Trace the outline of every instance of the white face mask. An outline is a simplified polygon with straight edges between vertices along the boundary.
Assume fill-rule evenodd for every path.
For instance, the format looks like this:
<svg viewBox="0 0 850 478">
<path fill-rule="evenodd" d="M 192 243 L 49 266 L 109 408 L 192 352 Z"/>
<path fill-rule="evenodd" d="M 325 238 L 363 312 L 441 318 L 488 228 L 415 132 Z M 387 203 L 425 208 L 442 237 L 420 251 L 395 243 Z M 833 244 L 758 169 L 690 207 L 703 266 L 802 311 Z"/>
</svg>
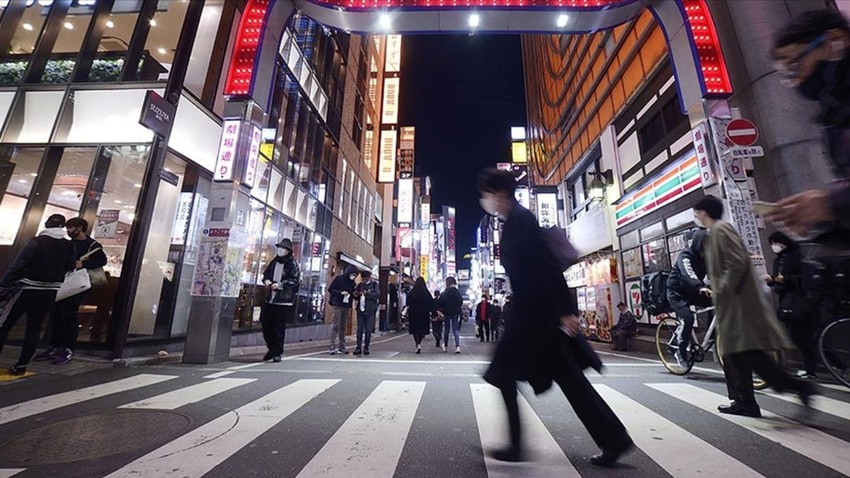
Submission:
<svg viewBox="0 0 850 478">
<path fill-rule="evenodd" d="M 782 245 L 778 244 L 773 244 L 772 243 L 771 248 L 775 254 L 778 254 L 784 250 L 784 248 Z"/>
<path fill-rule="evenodd" d="M 289 255 L 289 250 L 285 248 L 279 247 L 278 248 L 277 246 L 276 251 L 277 256 L 282 257 Z"/>
<path fill-rule="evenodd" d="M 484 198 L 482 197 L 479 202 L 483 210 L 489 214 L 493 216 L 499 216 L 498 207 L 498 200 L 491 198 Z"/>
<path fill-rule="evenodd" d="M 354 280 L 356 279 L 356 275 L 351 275 L 350 274 L 349 279 L 353 281 Z"/>
</svg>

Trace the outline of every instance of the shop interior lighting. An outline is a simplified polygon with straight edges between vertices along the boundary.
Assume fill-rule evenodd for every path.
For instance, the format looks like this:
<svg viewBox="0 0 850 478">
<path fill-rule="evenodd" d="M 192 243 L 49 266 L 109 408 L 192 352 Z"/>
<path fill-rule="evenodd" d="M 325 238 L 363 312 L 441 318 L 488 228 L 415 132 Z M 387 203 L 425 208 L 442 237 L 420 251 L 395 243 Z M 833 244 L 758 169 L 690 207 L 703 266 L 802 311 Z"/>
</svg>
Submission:
<svg viewBox="0 0 850 478">
<path fill-rule="evenodd" d="M 23 23 L 22 26 L 23 29 L 27 31 L 33 31 L 34 27 L 29 23 Z"/>
<path fill-rule="evenodd" d="M 569 18 L 567 14 L 561 14 L 557 17 L 556 24 L 558 28 L 562 28 L 566 27 Z"/>
<path fill-rule="evenodd" d="M 390 16 L 386 13 L 382 13 L 379 18 L 379 23 L 382 29 L 387 30 L 391 28 L 392 24 Z"/>
<path fill-rule="evenodd" d="M 149 22 L 150 26 L 152 27 L 156 27 L 157 25 L 157 21 L 155 19 L 151 19 Z"/>
<path fill-rule="evenodd" d="M 475 13 L 472 13 L 469 18 L 469 25 L 470 27 L 475 28 L 479 26 L 480 24 L 480 18 L 479 14 Z"/>
<path fill-rule="evenodd" d="M 110 20 L 108 20 L 105 25 L 108 28 L 114 28 L 115 25 L 113 24 L 115 23 Z"/>
<path fill-rule="evenodd" d="M 161 54 L 163 55 L 167 53 L 167 50 L 165 48 L 160 47 L 157 51 Z"/>
<path fill-rule="evenodd" d="M 65 28 L 71 30 L 75 29 L 74 28 L 74 25 L 70 22 L 65 22 L 64 25 Z"/>
</svg>

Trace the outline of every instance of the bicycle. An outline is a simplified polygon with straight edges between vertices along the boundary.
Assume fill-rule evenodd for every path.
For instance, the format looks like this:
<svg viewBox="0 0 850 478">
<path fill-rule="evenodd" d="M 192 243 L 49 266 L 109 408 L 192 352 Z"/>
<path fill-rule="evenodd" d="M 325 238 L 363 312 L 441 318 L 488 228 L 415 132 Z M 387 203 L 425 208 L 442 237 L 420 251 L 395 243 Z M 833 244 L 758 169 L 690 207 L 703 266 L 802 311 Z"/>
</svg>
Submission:
<svg viewBox="0 0 850 478">
<path fill-rule="evenodd" d="M 820 329 L 816 337 L 817 351 L 821 362 L 835 379 L 850 389 L 850 276 L 850 261 L 845 254 L 825 258 L 819 257 L 807 258 L 807 262 L 814 272 L 809 283 L 803 285 L 809 299 L 817 302 L 830 317 Z"/>
<path fill-rule="evenodd" d="M 679 350 L 678 345 L 677 332 L 680 322 L 677 318 L 665 314 L 664 318 L 660 320 L 656 329 L 656 343 L 657 351 L 662 363 L 669 372 L 681 376 L 688 374 L 697 362 L 703 362 L 707 351 L 711 350 L 723 365 L 722 357 L 718 352 L 718 343 L 716 335 L 716 318 L 712 318 L 707 330 L 701 341 L 697 335 L 697 324 L 692 330 L 692 339 L 687 353 L 688 361 L 684 367 L 679 364 L 676 358 L 676 354 Z M 754 373 L 753 378 L 753 385 L 755 390 L 762 390 L 768 387 L 768 383 Z M 697 315 L 714 311 L 714 306 L 695 311 Z M 775 357 L 781 363 L 783 358 L 777 351 Z"/>
</svg>

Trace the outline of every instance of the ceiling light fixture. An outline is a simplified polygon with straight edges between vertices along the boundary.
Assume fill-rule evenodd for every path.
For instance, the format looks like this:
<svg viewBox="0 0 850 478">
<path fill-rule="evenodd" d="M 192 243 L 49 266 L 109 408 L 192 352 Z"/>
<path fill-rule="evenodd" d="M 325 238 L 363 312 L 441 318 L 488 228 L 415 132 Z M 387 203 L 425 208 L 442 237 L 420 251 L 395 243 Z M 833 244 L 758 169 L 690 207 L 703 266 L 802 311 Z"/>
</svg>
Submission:
<svg viewBox="0 0 850 478">
<path fill-rule="evenodd" d="M 475 13 L 472 13 L 469 18 L 469 25 L 470 27 L 475 28 L 479 26 L 480 24 L 480 18 L 479 14 Z"/>
<path fill-rule="evenodd" d="M 156 27 L 157 25 L 157 21 L 155 19 L 151 19 L 149 22 L 150 26 L 152 27 Z"/>
<path fill-rule="evenodd" d="M 379 23 L 382 29 L 387 30 L 391 28 L 392 24 L 390 16 L 386 13 L 382 13 L 379 18 Z"/>
<path fill-rule="evenodd" d="M 74 25 L 70 22 L 65 22 L 64 25 L 65 28 L 71 30 L 75 29 L 74 28 Z"/>
<path fill-rule="evenodd" d="M 113 24 L 115 23 L 110 20 L 108 20 L 105 25 L 108 28 L 114 28 L 115 25 Z"/>
<path fill-rule="evenodd" d="M 23 29 L 27 31 L 33 31 L 34 27 L 29 23 L 23 23 L 22 26 Z"/>
<path fill-rule="evenodd" d="M 562 28 L 566 27 L 569 18 L 567 14 L 560 14 L 557 18 L 557 19 L 556 23 L 557 27 Z"/>
<path fill-rule="evenodd" d="M 165 48 L 160 47 L 157 51 L 161 54 L 163 55 L 167 53 L 167 50 Z"/>
</svg>

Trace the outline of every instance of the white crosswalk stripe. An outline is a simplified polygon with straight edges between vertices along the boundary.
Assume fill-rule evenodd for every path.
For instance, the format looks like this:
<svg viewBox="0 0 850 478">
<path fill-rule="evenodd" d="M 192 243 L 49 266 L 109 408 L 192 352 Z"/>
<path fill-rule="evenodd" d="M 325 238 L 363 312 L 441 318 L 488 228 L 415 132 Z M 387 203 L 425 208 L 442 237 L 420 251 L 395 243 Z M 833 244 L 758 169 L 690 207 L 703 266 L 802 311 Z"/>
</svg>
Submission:
<svg viewBox="0 0 850 478">
<path fill-rule="evenodd" d="M 0 469 L 0 478 L 10 478 L 27 470 L 23 469 Z"/>
<path fill-rule="evenodd" d="M 581 477 L 541 420 L 522 395 L 518 395 L 521 416 L 524 420 L 523 439 L 533 462 L 503 463 L 490 458 L 487 453 L 506 446 L 508 435 L 506 423 L 507 419 L 501 394 L 497 389 L 487 384 L 470 384 L 478 428 L 483 450 L 485 454 L 485 464 L 490 478 L 517 476 L 546 478 L 554 476 L 565 477 Z"/>
<path fill-rule="evenodd" d="M 0 425 L 75 404 L 159 383 L 177 378 L 178 376 L 146 374 L 140 374 L 134 376 L 114 381 L 36 399 L 18 404 L 0 408 Z"/>
<path fill-rule="evenodd" d="M 821 396 L 813 396 L 811 402 L 810 406 L 816 410 L 850 421 L 850 403 L 844 402 L 830 398 Z M 793 403 L 801 403 L 796 395 L 784 394 L 768 391 L 764 391 L 760 393 L 776 398 Z"/>
<path fill-rule="evenodd" d="M 188 433 L 109 475 L 108 478 L 151 476 L 155 477 L 200 478 L 265 432 L 340 380 L 299 380 L 220 417 Z"/>
<path fill-rule="evenodd" d="M 764 410 L 762 410 L 763 418 L 754 418 L 723 414 L 717 410 L 717 406 L 728 402 L 726 397 L 689 384 L 669 383 L 656 383 L 649 386 L 666 394 L 695 406 L 738 425 L 749 431 L 775 442 L 800 454 L 810 458 L 845 475 L 850 475 L 850 455 L 846 452 L 850 448 L 850 444 L 835 437 Z"/>
<path fill-rule="evenodd" d="M 256 379 L 219 378 L 214 380 L 204 382 L 166 393 L 161 395 L 127 404 L 118 408 L 147 409 L 154 409 L 173 410 L 189 404 L 198 402 L 240 386 L 256 381 Z"/>
<path fill-rule="evenodd" d="M 425 388 L 425 382 L 383 381 L 328 441 L 324 446 L 298 475 L 299 478 L 307 478 L 327 476 L 347 476 L 392 477 L 400 457 L 417 409 Z"/>
<path fill-rule="evenodd" d="M 595 387 L 604 400 L 614 409 L 626 427 L 637 446 L 670 474 L 676 477 L 687 478 L 700 478 L 714 475 L 719 470 L 723 470 L 726 476 L 757 478 L 762 475 L 646 407 L 605 385 L 596 385 Z"/>
</svg>

